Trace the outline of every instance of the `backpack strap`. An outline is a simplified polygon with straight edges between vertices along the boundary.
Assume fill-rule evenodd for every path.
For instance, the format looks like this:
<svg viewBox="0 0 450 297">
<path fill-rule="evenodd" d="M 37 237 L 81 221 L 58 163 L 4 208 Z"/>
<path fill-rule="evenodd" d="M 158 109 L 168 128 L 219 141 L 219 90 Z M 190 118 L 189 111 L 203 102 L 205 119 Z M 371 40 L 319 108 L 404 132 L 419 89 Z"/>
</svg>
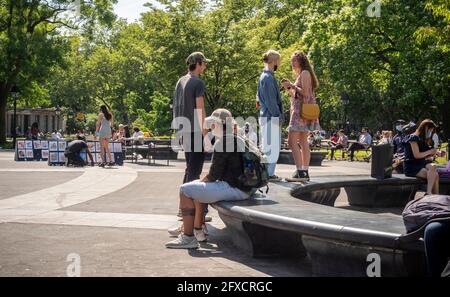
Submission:
<svg viewBox="0 0 450 297">
<path fill-rule="evenodd" d="M 269 191 L 269 185 L 267 185 L 266 188 L 265 194 L 267 194 Z M 264 194 L 264 192 L 260 189 L 258 189 L 259 192 Z"/>
</svg>

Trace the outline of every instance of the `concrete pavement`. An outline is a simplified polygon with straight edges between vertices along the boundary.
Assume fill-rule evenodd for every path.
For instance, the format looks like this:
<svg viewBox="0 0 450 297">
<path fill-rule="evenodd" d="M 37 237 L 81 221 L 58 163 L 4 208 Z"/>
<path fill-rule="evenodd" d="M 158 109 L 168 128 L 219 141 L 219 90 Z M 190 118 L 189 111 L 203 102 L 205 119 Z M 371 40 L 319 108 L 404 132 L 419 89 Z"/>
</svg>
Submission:
<svg viewBox="0 0 450 297">
<path fill-rule="evenodd" d="M 175 214 L 178 207 L 178 190 L 184 171 L 184 161 L 172 162 L 170 167 L 130 164 L 112 169 L 92 168 L 77 169 L 60 167 L 51 167 L 39 162 L 14 162 L 12 153 L 0 153 L 0 276 L 65 276 L 68 265 L 67 257 L 70 253 L 80 255 L 82 276 L 307 276 L 312 274 L 307 259 L 253 259 L 241 253 L 232 246 L 226 229 L 215 211 L 211 209 L 212 222 L 209 227 L 211 231 L 210 242 L 197 251 L 169 250 L 163 246 L 169 238 L 165 229 L 180 224 Z M 311 176 L 353 174 L 367 174 L 370 166 L 365 163 L 326 162 L 322 168 L 311 168 Z M 278 175 L 286 177 L 292 173 L 294 166 L 280 165 L 277 170 Z M 210 165 L 205 164 L 205 173 Z M 346 197 L 340 197 L 344 204 Z"/>
</svg>

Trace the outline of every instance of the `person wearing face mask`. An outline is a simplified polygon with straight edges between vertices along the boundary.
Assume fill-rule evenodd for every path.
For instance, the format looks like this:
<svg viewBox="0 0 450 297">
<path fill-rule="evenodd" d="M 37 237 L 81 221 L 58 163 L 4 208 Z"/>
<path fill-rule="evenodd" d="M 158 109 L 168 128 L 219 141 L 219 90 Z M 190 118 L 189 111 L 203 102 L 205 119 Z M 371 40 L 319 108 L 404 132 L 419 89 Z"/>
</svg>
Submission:
<svg viewBox="0 0 450 297">
<path fill-rule="evenodd" d="M 400 119 L 395 122 L 395 127 L 396 133 L 394 137 L 393 136 L 394 155 L 394 159 L 399 158 L 403 158 L 404 154 L 404 146 L 403 142 L 405 137 L 405 135 L 403 132 L 403 126 L 406 125 L 406 121 Z"/>
<path fill-rule="evenodd" d="M 380 144 L 393 144 L 392 131 L 388 131 L 384 130 L 381 133 L 381 137 L 379 143 Z"/>
<path fill-rule="evenodd" d="M 198 247 L 198 242 L 206 241 L 206 237 L 202 230 L 202 221 L 204 205 L 226 200 L 230 201 L 245 200 L 249 198 L 256 190 L 241 185 L 238 177 L 244 173 L 243 156 L 245 145 L 236 135 L 233 130 L 234 123 L 230 112 L 225 109 L 218 109 L 213 112 L 211 116 L 205 119 L 206 127 L 210 128 L 216 140 L 214 145 L 213 156 L 211 166 L 208 174 L 201 179 L 183 184 L 180 188 L 180 204 L 183 220 L 183 228 L 177 239 L 167 243 L 165 247 L 176 249 L 193 249 Z"/>
<path fill-rule="evenodd" d="M 246 122 L 243 128 L 240 129 L 240 134 L 243 138 L 248 140 L 252 142 L 255 145 L 257 145 L 257 135 L 253 130 L 252 125 L 248 122 Z"/>
<path fill-rule="evenodd" d="M 440 141 L 437 131 L 437 129 L 436 127 L 432 133 L 432 137 L 431 139 L 432 145 L 435 149 L 439 149 Z"/>
<path fill-rule="evenodd" d="M 437 149 L 431 149 L 427 143 L 431 137 L 436 125 L 432 120 L 427 119 L 422 121 L 417 130 L 412 134 L 406 137 L 404 141 L 405 147 L 405 151 L 404 172 L 406 176 L 423 178 L 427 180 L 427 195 L 435 194 L 439 194 L 439 177 L 436 166 L 436 164 L 428 163 L 426 159 L 437 154 Z"/>
<path fill-rule="evenodd" d="M 280 91 L 277 80 L 275 79 L 274 72 L 276 72 L 281 61 L 281 55 L 277 52 L 273 50 L 269 50 L 263 57 L 264 65 L 264 70 L 260 77 L 258 85 L 257 98 L 260 108 L 260 115 L 259 120 L 261 128 L 261 147 L 263 152 L 267 155 L 268 161 L 268 169 L 270 178 L 269 181 L 280 181 L 281 179 L 275 175 L 275 170 L 281 147 L 281 126 L 284 119 L 283 112 L 283 108 Z"/>
</svg>

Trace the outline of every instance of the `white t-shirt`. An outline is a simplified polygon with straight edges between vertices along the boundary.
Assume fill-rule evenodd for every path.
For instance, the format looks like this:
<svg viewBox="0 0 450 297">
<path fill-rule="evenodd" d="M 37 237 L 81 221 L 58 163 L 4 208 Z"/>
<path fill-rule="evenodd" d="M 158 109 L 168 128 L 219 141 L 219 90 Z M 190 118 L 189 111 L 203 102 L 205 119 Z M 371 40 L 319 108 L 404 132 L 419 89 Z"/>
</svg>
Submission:
<svg viewBox="0 0 450 297">
<path fill-rule="evenodd" d="M 248 133 L 245 132 L 245 128 L 244 127 L 239 130 L 240 137 L 241 136 L 246 139 L 252 142 L 253 142 L 253 144 L 257 145 L 258 139 L 257 135 L 251 128 Z"/>
<path fill-rule="evenodd" d="M 437 149 L 438 149 L 439 145 L 439 138 L 437 134 L 435 132 L 432 137 L 432 139 L 434 143 L 434 148 Z"/>
<path fill-rule="evenodd" d="M 135 132 L 132 137 L 135 138 L 143 137 L 144 135 L 145 134 L 141 131 L 137 131 L 139 132 Z"/>
</svg>

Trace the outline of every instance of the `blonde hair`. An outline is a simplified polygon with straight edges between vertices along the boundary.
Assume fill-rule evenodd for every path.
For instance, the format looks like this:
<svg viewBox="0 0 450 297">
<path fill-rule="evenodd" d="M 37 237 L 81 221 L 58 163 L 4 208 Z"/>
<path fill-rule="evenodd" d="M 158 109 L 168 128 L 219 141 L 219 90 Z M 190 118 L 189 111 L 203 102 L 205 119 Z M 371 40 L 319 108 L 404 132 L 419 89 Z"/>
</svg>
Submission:
<svg viewBox="0 0 450 297">
<path fill-rule="evenodd" d="M 263 61 L 268 64 L 269 64 L 281 58 L 281 57 L 280 53 L 274 50 L 268 50 L 263 56 Z"/>
</svg>

